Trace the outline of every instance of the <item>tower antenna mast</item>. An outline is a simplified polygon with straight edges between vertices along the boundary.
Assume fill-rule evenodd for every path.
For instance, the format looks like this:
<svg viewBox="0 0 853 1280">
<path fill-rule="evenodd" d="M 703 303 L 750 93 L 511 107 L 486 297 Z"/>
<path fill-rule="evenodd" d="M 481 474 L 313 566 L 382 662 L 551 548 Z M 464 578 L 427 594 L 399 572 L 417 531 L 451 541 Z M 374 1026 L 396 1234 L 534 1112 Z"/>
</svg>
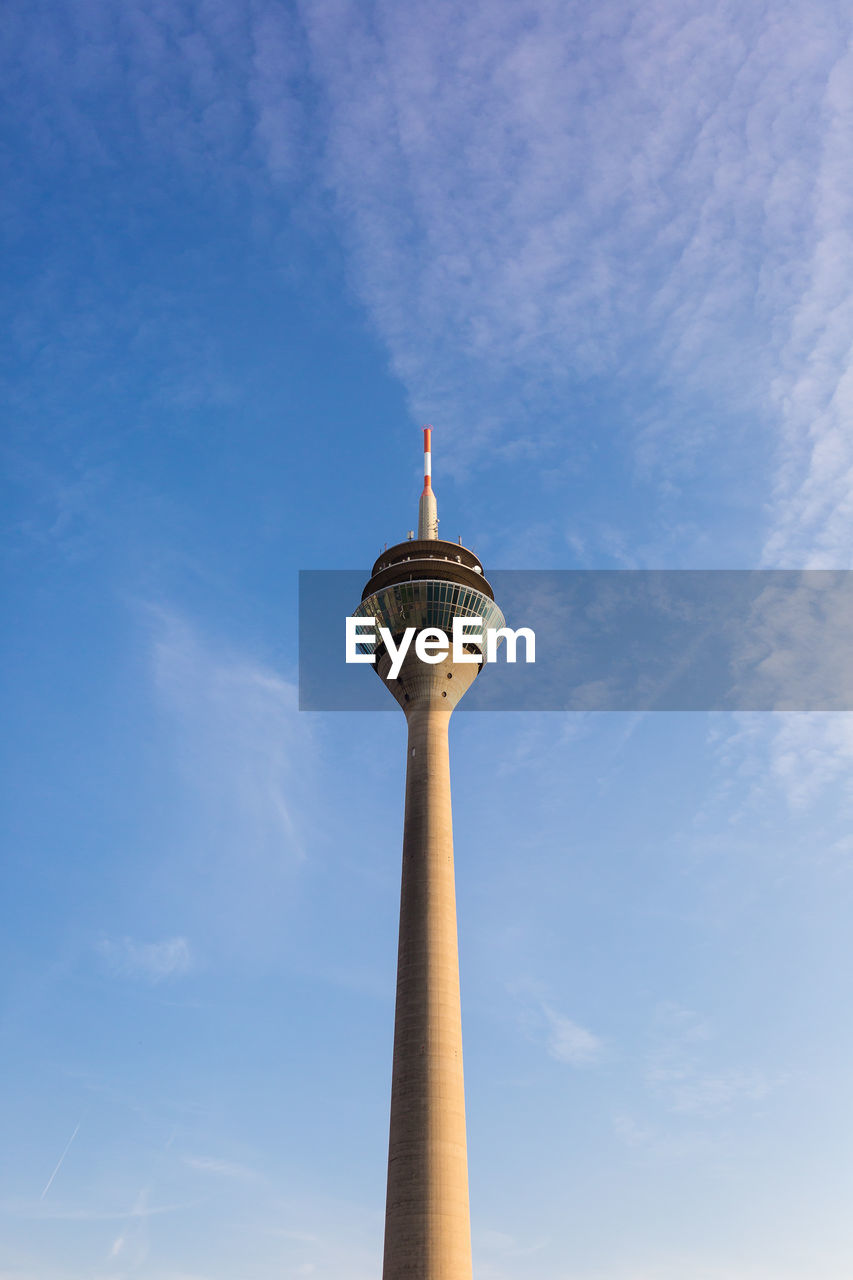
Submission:
<svg viewBox="0 0 853 1280">
<path fill-rule="evenodd" d="M 428 425 L 423 428 L 424 444 L 424 485 L 419 504 L 418 535 L 419 540 L 438 540 L 438 526 L 437 505 L 431 482 L 431 439 L 432 427 Z"/>
</svg>

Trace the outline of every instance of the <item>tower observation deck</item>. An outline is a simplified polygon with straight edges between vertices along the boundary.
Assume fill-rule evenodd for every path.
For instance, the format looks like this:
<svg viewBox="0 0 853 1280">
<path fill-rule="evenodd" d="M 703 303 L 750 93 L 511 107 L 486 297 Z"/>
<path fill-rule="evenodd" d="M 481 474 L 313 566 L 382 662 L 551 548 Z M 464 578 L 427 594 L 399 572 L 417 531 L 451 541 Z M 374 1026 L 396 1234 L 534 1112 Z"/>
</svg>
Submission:
<svg viewBox="0 0 853 1280">
<path fill-rule="evenodd" d="M 408 726 L 407 766 L 386 1211 L 383 1280 L 472 1280 L 470 1226 L 448 736 L 450 714 L 481 670 L 478 645 L 465 643 L 466 662 L 454 661 L 452 649 L 436 663 L 421 662 L 411 645 L 396 679 L 389 678 L 391 660 L 380 641 L 362 646 L 376 655 L 375 670 L 402 707 Z M 407 627 L 436 628 L 450 636 L 454 617 L 482 618 L 484 628 L 503 626 L 504 620 L 477 556 L 460 545 L 438 539 L 436 502 L 431 486 L 430 428 L 424 430 L 424 490 L 420 500 L 418 536 L 388 549 L 377 559 L 354 616 L 373 617 L 397 639 Z"/>
</svg>

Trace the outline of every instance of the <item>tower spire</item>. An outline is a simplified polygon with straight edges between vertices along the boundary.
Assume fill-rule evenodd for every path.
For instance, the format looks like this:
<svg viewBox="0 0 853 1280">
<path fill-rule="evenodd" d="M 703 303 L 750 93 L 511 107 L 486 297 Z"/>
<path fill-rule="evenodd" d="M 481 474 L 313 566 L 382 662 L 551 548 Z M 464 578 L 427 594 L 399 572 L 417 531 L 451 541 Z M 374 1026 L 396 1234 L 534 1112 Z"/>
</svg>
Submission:
<svg viewBox="0 0 853 1280">
<path fill-rule="evenodd" d="M 431 426 L 427 425 L 423 428 L 424 440 L 424 487 L 419 503 L 418 540 L 438 540 L 438 521 L 436 500 L 431 485 Z"/>
</svg>

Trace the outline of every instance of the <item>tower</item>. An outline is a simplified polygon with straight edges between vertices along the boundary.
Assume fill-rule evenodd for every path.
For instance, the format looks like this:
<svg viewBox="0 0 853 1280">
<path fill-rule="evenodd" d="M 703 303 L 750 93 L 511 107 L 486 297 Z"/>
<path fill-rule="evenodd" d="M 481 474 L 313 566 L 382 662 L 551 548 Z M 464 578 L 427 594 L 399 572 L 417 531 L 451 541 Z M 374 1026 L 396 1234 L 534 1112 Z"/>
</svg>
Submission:
<svg viewBox="0 0 853 1280">
<path fill-rule="evenodd" d="M 463 661 L 455 661 L 452 650 L 436 663 L 422 662 L 411 645 L 396 680 L 390 678 L 391 659 L 377 640 L 375 669 L 405 712 L 408 729 L 407 762 L 383 1280 L 471 1280 L 471 1252 L 448 734 L 450 714 L 481 670 L 479 646 L 467 642 Z M 436 503 L 431 484 L 431 428 L 424 428 L 424 487 L 419 506 L 418 536 L 384 551 L 374 565 L 355 616 L 370 617 L 391 631 L 396 645 L 406 627 L 436 628 L 449 637 L 454 617 L 480 617 L 484 628 L 502 626 L 504 621 L 477 557 L 462 546 L 439 539 Z"/>
</svg>

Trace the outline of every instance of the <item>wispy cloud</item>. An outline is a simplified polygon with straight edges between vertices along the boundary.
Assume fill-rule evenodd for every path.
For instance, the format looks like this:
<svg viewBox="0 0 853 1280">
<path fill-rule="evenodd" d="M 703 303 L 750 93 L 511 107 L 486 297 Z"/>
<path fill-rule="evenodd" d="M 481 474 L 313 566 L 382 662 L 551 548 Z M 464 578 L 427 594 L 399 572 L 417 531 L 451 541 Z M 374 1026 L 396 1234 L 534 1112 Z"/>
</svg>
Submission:
<svg viewBox="0 0 853 1280">
<path fill-rule="evenodd" d="M 175 745 L 177 761 L 185 776 L 215 808 L 219 828 L 239 827 L 240 840 L 233 846 L 245 860 L 274 849 L 279 861 L 300 860 L 304 855 L 294 816 L 294 802 L 299 790 L 299 767 L 309 746 L 306 722 L 296 720 L 296 687 L 262 664 L 223 646 L 218 652 L 184 617 L 160 607 L 149 611 L 152 623 L 153 675 L 164 712 L 170 717 L 177 734 Z"/>
<path fill-rule="evenodd" d="M 762 1069 L 709 1063 L 709 1048 L 714 1037 L 710 1024 L 695 1012 L 673 1003 L 665 1003 L 658 1008 L 655 1025 L 654 1043 L 648 1055 L 645 1072 L 646 1081 L 653 1092 L 663 1099 L 671 1112 L 707 1118 L 727 1111 L 739 1104 L 761 1101 L 770 1091 L 773 1083 Z"/>
<path fill-rule="evenodd" d="M 124 1226 L 112 1242 L 108 1255 L 110 1261 L 118 1261 L 121 1266 L 135 1269 L 143 1264 L 147 1259 L 149 1250 L 148 1219 L 151 1215 L 148 1208 L 149 1192 L 147 1188 L 142 1188 L 139 1193 L 133 1206 L 127 1215 Z"/>
<path fill-rule="evenodd" d="M 38 25 L 16 18 L 6 57 L 32 156 L 98 167 L 133 148 L 159 161 L 166 155 L 201 183 L 269 195 L 293 180 L 303 218 L 332 194 L 352 285 L 362 300 L 418 415 L 442 421 L 458 464 L 482 453 L 537 461 L 575 442 L 579 467 L 596 433 L 577 397 L 586 381 L 603 376 L 631 409 L 617 435 L 636 467 L 662 489 L 716 442 L 715 467 L 730 468 L 741 444 L 752 450 L 753 502 L 769 511 L 766 563 L 848 564 L 853 522 L 853 447 L 845 428 L 853 398 L 850 350 L 853 242 L 851 227 L 851 20 L 842 12 L 820 5 L 805 32 L 797 5 L 735 10 L 723 0 L 577 7 L 568 15 L 560 0 L 478 0 L 445 4 L 310 0 L 297 9 L 198 2 L 180 11 L 131 2 L 114 14 L 91 9 L 73 27 L 45 15 Z M 144 348 L 152 314 L 158 314 L 158 383 L 172 399 L 224 393 L 217 353 L 186 337 L 192 317 L 174 312 L 174 299 L 147 297 L 140 281 L 139 298 L 84 292 L 62 310 L 80 314 L 69 340 L 84 364 L 116 327 Z M 46 314 L 55 314 L 60 277 L 48 271 L 37 286 L 46 296 L 16 319 L 15 331 L 27 352 L 40 352 Z M 162 376 L 162 354 L 186 350 L 175 375 Z M 656 391 L 636 408 L 638 383 Z M 623 536 L 602 526 L 594 539 Z"/>
<path fill-rule="evenodd" d="M 783 804 L 788 811 L 806 813 L 832 796 L 836 802 L 826 816 L 834 812 L 842 823 L 853 807 L 853 714 L 838 712 L 743 714 L 712 720 L 710 737 L 723 780 L 717 796 L 728 806 L 729 822 L 735 821 L 745 809 L 768 803 Z"/>
<path fill-rule="evenodd" d="M 515 983 L 509 989 L 521 1002 L 521 1022 L 530 1038 L 542 1042 L 549 1056 L 558 1061 L 574 1067 L 588 1067 L 600 1061 L 605 1051 L 604 1041 L 593 1032 L 579 1024 L 555 1007 L 552 1001 L 544 996 L 537 984 L 525 983 Z"/>
<path fill-rule="evenodd" d="M 629 1147 L 640 1147 L 646 1145 L 653 1140 L 655 1133 L 654 1129 L 650 1126 L 637 1120 L 628 1114 L 619 1112 L 613 1118 L 613 1128 L 618 1137 Z"/>
<path fill-rule="evenodd" d="M 587 429 L 564 407 L 572 386 L 598 374 L 658 382 L 660 407 L 625 431 L 638 463 L 662 472 L 690 463 L 715 425 L 701 398 L 721 415 L 748 408 L 769 431 L 780 410 L 779 356 L 791 346 L 790 319 L 810 305 L 808 259 L 825 264 L 839 298 L 850 293 L 848 256 L 832 251 L 846 214 L 845 158 L 847 154 L 844 55 L 850 28 L 825 10 L 805 34 L 795 6 L 735 12 L 724 3 L 574 8 L 569 22 L 563 4 L 360 5 L 325 2 L 301 6 L 314 60 L 330 111 L 325 173 L 338 201 L 353 276 L 419 416 L 429 409 L 455 430 L 458 455 L 518 437 L 518 422 L 533 453 Z M 838 379 L 844 353 L 835 350 L 821 378 L 825 389 Z M 824 300 L 818 288 L 812 306 L 816 318 Z"/>
<path fill-rule="evenodd" d="M 36 172 L 43 156 L 56 166 L 71 151 L 78 168 L 107 163 L 129 143 L 141 147 L 143 155 L 169 153 L 200 177 L 228 174 L 232 181 L 246 181 L 252 161 L 259 171 L 264 160 L 281 172 L 285 150 L 292 152 L 296 118 L 284 108 L 293 98 L 289 79 L 299 72 L 294 46 L 299 34 L 283 8 L 269 6 L 250 11 L 214 0 L 194 0 L 184 12 L 131 0 L 114 12 L 92 8 L 80 13 L 75 24 L 66 24 L 48 12 L 40 28 L 10 14 L 15 39 L 8 41 L 5 62 L 22 98 L 22 118 L 28 122 Z M 98 107 L 105 98 L 113 108 L 109 119 L 97 118 Z M 271 141 L 268 116 L 275 110 L 275 137 Z M 31 118 L 37 109 L 41 117 L 38 124 Z M 287 126 L 292 138 L 286 149 Z"/>
<path fill-rule="evenodd" d="M 205 1156 L 184 1155 L 183 1161 L 185 1165 L 196 1172 L 240 1180 L 253 1180 L 259 1177 L 256 1171 L 244 1165 L 220 1158 Z"/>
<path fill-rule="evenodd" d="M 458 465 L 481 455 L 563 465 L 571 441 L 574 467 L 584 469 L 598 430 L 579 399 L 585 382 L 603 377 L 625 405 L 608 429 L 639 471 L 662 491 L 717 445 L 712 465 L 735 478 L 741 445 L 750 450 L 751 502 L 770 513 L 764 552 L 767 563 L 850 563 L 853 451 L 846 429 L 853 389 L 849 368 L 853 258 L 851 231 L 851 21 L 844 13 L 820 5 L 805 32 L 797 5 L 733 10 L 724 0 L 576 7 L 568 14 L 559 0 L 407 3 L 312 0 L 293 13 L 280 6 L 197 3 L 175 12 L 134 2 L 113 15 L 90 9 L 78 24 L 22 22 L 7 55 L 32 153 L 99 167 L 131 147 L 159 160 L 166 154 L 201 183 L 269 195 L 291 181 L 301 215 L 316 214 L 331 191 L 353 287 L 366 306 L 416 414 L 440 419 Z M 216 352 L 188 335 L 193 318 L 141 289 L 137 298 L 86 295 L 62 304 L 81 318 L 69 339 L 84 364 L 117 327 L 142 347 L 158 314 L 158 383 L 168 398 L 228 396 Z M 38 352 L 60 283 L 47 272 L 42 303 L 18 317 L 14 328 L 28 351 Z M 601 527 L 583 535 L 593 561 L 625 540 L 603 512 Z M 163 352 L 184 351 L 174 375 L 162 375 Z M 677 555 L 680 547 L 657 540 L 657 555 Z M 639 384 L 654 393 L 636 401 Z"/>
<path fill-rule="evenodd" d="M 72 1222 L 107 1222 L 120 1221 L 132 1218 L 143 1219 L 154 1216 L 174 1213 L 198 1205 L 198 1200 L 149 1205 L 147 1192 L 139 1195 L 130 1209 L 83 1207 L 72 1208 L 52 1205 L 48 1203 L 9 1200 L 0 1202 L 0 1212 L 28 1218 Z"/>
<path fill-rule="evenodd" d="M 151 647 L 152 675 L 164 733 L 164 750 L 173 767 L 177 789 L 172 838 L 176 845 L 182 883 L 192 884 L 192 900 L 185 905 L 197 915 L 199 929 L 213 931 L 213 944 L 254 951 L 281 945 L 281 907 L 292 891 L 293 876 L 305 858 L 304 833 L 307 820 L 316 830 L 317 814 L 314 791 L 314 740 L 308 719 L 298 716 L 295 686 L 254 657 L 208 637 L 175 611 L 159 607 L 143 611 Z"/>
<path fill-rule="evenodd" d="M 550 1055 L 558 1061 L 577 1067 L 591 1065 L 601 1058 L 604 1046 L 602 1040 L 593 1033 L 544 1003 L 541 1009 L 547 1021 L 548 1027 L 547 1049 Z"/>
<path fill-rule="evenodd" d="M 848 28 L 838 45 L 838 51 L 812 105 L 820 125 L 812 190 L 808 204 L 807 253 L 796 276 L 798 286 L 773 388 L 784 426 L 774 498 L 774 527 L 766 547 L 767 562 L 812 567 L 849 567 L 851 563 L 851 527 L 853 523 L 853 442 L 849 428 L 853 399 L 853 292 L 853 192 L 849 179 L 853 151 L 853 45 Z"/>
<path fill-rule="evenodd" d="M 181 188 L 226 206 L 237 198 L 258 227 L 275 191 L 274 236 L 281 235 L 281 183 L 305 157 L 295 81 L 305 77 L 299 25 L 284 5 L 264 3 L 252 9 L 214 0 L 191 0 L 185 8 L 130 0 L 113 11 L 84 5 L 69 23 L 61 8 L 5 7 L 0 69 L 5 84 L 14 85 L 15 134 L 3 216 L 17 246 L 34 234 L 40 248 L 32 261 L 23 248 L 20 270 L 9 277 L 0 310 L 9 348 L 1 381 L 10 405 L 4 441 L 5 463 L 25 494 L 24 516 L 13 528 L 25 543 L 58 551 L 76 564 L 128 536 L 135 518 L 148 506 L 154 527 L 169 498 L 131 482 L 122 465 L 122 450 L 144 421 L 156 418 L 160 431 L 172 413 L 233 403 L 238 395 L 209 315 L 200 314 L 197 292 L 181 290 L 179 271 L 148 269 L 149 253 L 159 258 L 158 196 L 153 197 L 147 231 L 138 240 L 122 218 L 124 234 L 113 235 L 110 200 L 134 199 L 125 180 L 182 202 Z M 73 237 L 55 233 L 54 216 L 77 221 Z M 68 182 L 68 208 L 59 216 L 57 193 Z M 168 197 L 159 212 L 168 226 Z M 104 199 L 93 196 L 106 179 Z"/>
<path fill-rule="evenodd" d="M 116 940 L 104 939 L 99 942 L 97 949 L 109 967 L 116 973 L 132 977 L 141 977 L 156 983 L 165 979 L 185 975 L 193 966 L 193 959 L 189 943 L 185 937 L 180 936 L 157 942 L 141 943 L 127 936 Z"/>
</svg>

